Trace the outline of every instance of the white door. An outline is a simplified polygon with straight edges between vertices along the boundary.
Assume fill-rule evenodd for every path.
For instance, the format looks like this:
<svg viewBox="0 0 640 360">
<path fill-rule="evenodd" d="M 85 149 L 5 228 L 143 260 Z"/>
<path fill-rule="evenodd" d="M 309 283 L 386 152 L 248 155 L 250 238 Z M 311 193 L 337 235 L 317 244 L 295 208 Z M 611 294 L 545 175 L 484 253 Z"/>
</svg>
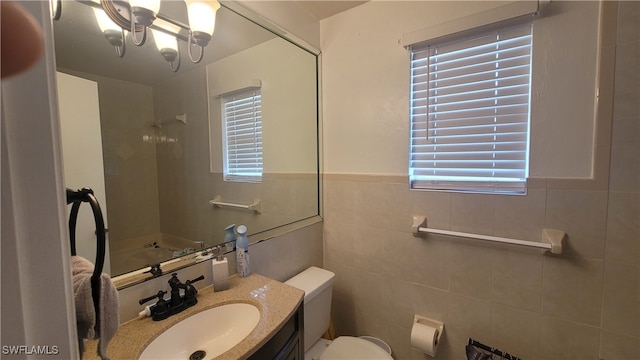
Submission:
<svg viewBox="0 0 640 360">
<path fill-rule="evenodd" d="M 63 153 L 63 162 L 66 187 L 75 190 L 83 188 L 91 188 L 100 205 L 106 227 L 108 228 L 106 195 L 105 186 L 99 106 L 98 87 L 96 82 L 63 73 L 57 71 L 57 79 Z M 95 223 L 91 209 L 88 203 L 83 203 L 80 207 L 76 227 L 76 253 L 94 263 L 96 258 L 96 246 Z M 107 233 L 106 251 L 103 272 L 110 274 L 110 259 Z M 71 209 L 70 204 L 67 210 L 67 218 Z"/>
</svg>

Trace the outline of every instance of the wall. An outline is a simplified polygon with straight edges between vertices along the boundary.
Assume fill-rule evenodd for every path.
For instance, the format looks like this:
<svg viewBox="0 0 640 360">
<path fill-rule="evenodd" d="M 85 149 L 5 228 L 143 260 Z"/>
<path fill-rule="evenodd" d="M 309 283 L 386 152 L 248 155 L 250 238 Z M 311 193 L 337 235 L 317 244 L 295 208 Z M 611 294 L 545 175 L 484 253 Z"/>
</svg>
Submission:
<svg viewBox="0 0 640 360">
<path fill-rule="evenodd" d="M 268 19 L 269 22 L 277 25 L 280 29 L 274 29 L 275 32 L 289 34 L 297 37 L 306 42 L 317 49 L 320 48 L 319 43 L 320 43 L 319 24 L 317 19 L 299 4 L 295 2 L 283 1 L 239 0 L 238 3 L 256 13 L 262 18 Z M 251 18 L 261 24 L 260 18 Z"/>
<path fill-rule="evenodd" d="M 70 252 L 67 227 L 61 149 L 57 110 L 54 57 L 50 22 L 49 3 L 25 1 L 16 3 L 24 7 L 34 18 L 33 23 L 41 26 L 44 39 L 43 54 L 30 69 L 18 75 L 2 79 L 1 140 L 1 208 L 2 296 L 1 301 L 2 335 L 0 340 L 3 347 L 13 345 L 46 346 L 56 354 L 47 355 L 49 359 L 78 359 L 75 316 L 69 256 Z M 23 352 L 13 357 L 19 359 L 26 359 L 27 355 Z"/>
<path fill-rule="evenodd" d="M 410 350 L 410 328 L 414 313 L 445 321 L 445 336 L 436 359 L 464 359 L 464 347 L 469 336 L 524 358 L 537 359 L 635 359 L 640 350 L 640 245 L 640 173 L 637 155 L 640 151 L 640 124 L 638 84 L 639 5 L 636 1 L 619 3 L 617 37 L 604 37 L 603 60 L 615 58 L 615 101 L 613 109 L 613 136 L 608 136 L 607 124 L 611 121 L 611 90 L 601 86 L 598 136 L 606 135 L 601 144 L 612 142 L 610 156 L 608 146 L 601 146 L 596 158 L 605 157 L 604 180 L 558 182 L 549 178 L 531 182 L 527 196 L 510 196 L 408 191 L 406 172 L 408 149 L 408 93 L 407 54 L 396 42 L 401 34 L 430 21 L 442 21 L 445 15 L 429 10 L 434 2 L 371 2 L 321 21 L 321 42 L 323 54 L 324 198 L 324 267 L 336 272 L 332 312 L 337 334 L 378 335 L 390 344 L 397 359 L 424 359 L 424 355 Z M 411 236 L 412 215 L 427 215 L 431 227 L 540 241 L 542 227 L 562 229 L 569 234 L 561 257 L 533 251 L 480 244 L 461 239 L 438 236 L 419 238 Z M 462 14 L 478 10 L 484 2 L 448 2 L 446 9 Z M 613 63 L 604 62 L 601 83 L 612 85 Z"/>
<path fill-rule="evenodd" d="M 187 113 L 187 124 L 174 123 L 163 126 L 163 133 L 179 142 L 158 145 L 158 183 L 160 194 L 160 218 L 163 233 L 192 240 L 202 240 L 210 244 L 222 243 L 225 227 L 231 224 L 246 224 L 250 235 L 318 214 L 317 152 L 315 147 L 309 145 L 316 142 L 316 119 L 308 110 L 315 112 L 315 57 L 283 40 L 274 39 L 215 62 L 205 68 L 182 71 L 175 76 L 156 85 L 153 90 L 156 116 L 167 120 L 178 114 Z M 260 79 L 262 83 L 262 94 L 264 173 L 262 183 L 237 183 L 224 181 L 222 171 L 222 140 L 218 94 L 233 90 L 233 83 L 245 86 L 253 79 Z M 208 203 L 218 194 L 224 202 L 250 204 L 257 199 L 261 200 L 262 211 L 259 215 L 249 211 L 225 208 L 215 208 Z M 284 99 L 291 89 L 296 89 L 296 95 L 305 98 L 293 100 L 301 107 L 273 106 L 291 101 Z M 298 63 L 296 76 L 282 76 L 282 67 L 293 69 L 293 63 Z M 308 88 L 298 90 L 299 85 L 294 86 L 301 78 Z M 274 59 L 274 53 L 283 57 L 273 61 L 255 59 Z M 290 49 L 285 56 L 284 49 Z M 222 90 L 219 84 L 226 84 Z"/>
</svg>

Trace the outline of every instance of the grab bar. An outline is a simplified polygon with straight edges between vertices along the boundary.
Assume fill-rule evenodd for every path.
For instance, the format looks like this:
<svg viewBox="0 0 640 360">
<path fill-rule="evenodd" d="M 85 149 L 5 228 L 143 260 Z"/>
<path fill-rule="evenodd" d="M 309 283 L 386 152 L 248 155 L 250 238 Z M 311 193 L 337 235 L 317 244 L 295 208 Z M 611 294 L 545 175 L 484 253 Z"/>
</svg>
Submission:
<svg viewBox="0 0 640 360">
<path fill-rule="evenodd" d="M 538 248 L 547 250 L 554 254 L 562 254 L 562 242 L 566 235 L 566 233 L 560 230 L 544 228 L 542 234 L 542 242 L 528 241 L 501 237 L 461 232 L 438 229 L 428 228 L 426 217 L 414 216 L 414 220 L 412 228 L 412 232 L 416 237 L 421 233 L 431 233 L 461 237 L 492 242 Z"/>
<path fill-rule="evenodd" d="M 208 201 L 212 206 L 233 208 L 246 210 L 253 211 L 259 214 L 261 213 L 261 202 L 259 198 L 252 203 L 247 205 L 234 203 L 222 202 L 221 195 L 216 195 L 213 200 Z"/>
</svg>

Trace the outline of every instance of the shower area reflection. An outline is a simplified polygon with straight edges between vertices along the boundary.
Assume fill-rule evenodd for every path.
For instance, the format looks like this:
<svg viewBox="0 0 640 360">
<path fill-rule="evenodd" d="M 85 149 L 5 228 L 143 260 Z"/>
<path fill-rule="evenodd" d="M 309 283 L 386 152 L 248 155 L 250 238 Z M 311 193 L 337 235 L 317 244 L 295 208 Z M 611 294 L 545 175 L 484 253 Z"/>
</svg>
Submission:
<svg viewBox="0 0 640 360">
<path fill-rule="evenodd" d="M 135 239 L 131 243 L 136 245 L 116 251 L 112 251 L 111 267 L 113 272 L 119 274 L 129 272 L 132 268 L 137 269 L 143 268 L 179 257 L 193 253 L 201 249 L 203 243 L 178 238 L 173 236 L 159 233 Z"/>
</svg>

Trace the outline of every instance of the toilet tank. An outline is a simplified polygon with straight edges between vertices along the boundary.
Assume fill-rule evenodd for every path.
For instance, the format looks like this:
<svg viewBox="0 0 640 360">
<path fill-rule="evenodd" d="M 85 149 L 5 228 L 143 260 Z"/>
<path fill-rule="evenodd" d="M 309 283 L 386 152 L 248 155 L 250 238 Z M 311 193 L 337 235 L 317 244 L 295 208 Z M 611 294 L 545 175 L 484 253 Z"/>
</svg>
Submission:
<svg viewBox="0 0 640 360">
<path fill-rule="evenodd" d="M 331 305 L 332 289 L 335 273 L 316 267 L 310 267 L 297 275 L 286 281 L 285 284 L 295 287 L 305 292 L 304 301 L 304 336 L 305 352 L 316 343 L 327 330 L 329 326 Z"/>
</svg>

